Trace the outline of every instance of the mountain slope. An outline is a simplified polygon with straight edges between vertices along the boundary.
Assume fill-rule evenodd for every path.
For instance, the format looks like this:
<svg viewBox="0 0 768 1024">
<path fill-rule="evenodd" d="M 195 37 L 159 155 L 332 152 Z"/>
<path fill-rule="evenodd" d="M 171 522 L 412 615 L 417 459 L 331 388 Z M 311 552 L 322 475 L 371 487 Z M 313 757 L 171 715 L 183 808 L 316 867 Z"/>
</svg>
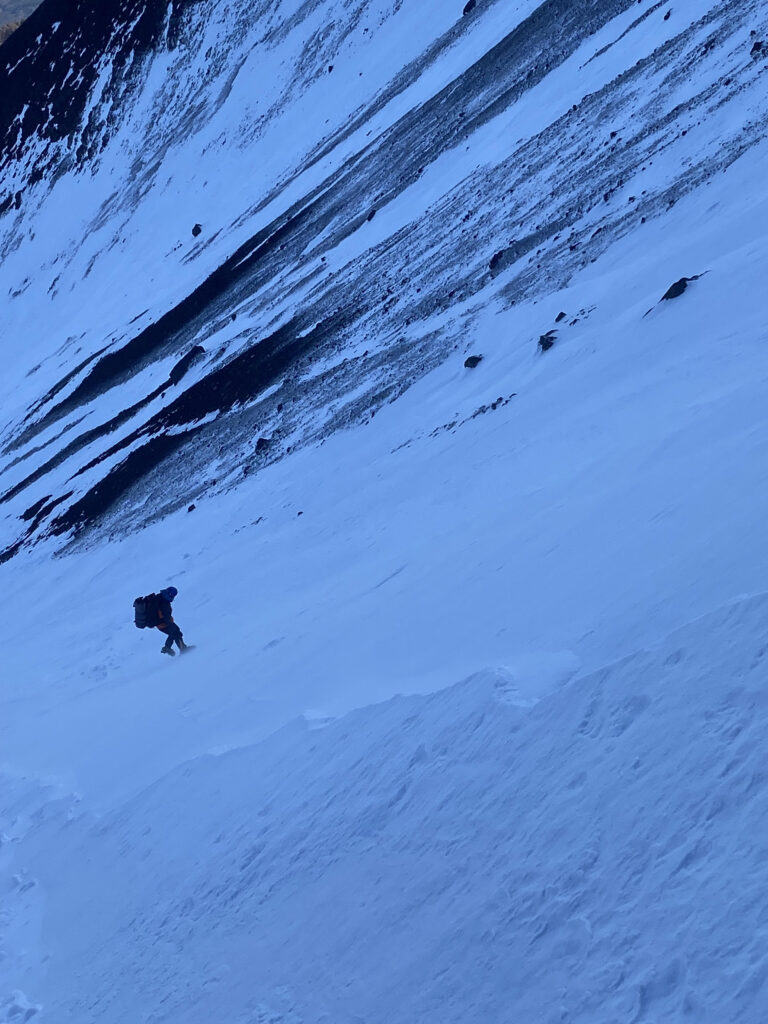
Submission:
<svg viewBox="0 0 768 1024">
<path fill-rule="evenodd" d="M 761 5 L 478 3 L 468 14 L 409 2 L 77 6 L 45 2 L 24 30 L 27 53 L 3 95 L 3 187 L 13 198 L 0 222 L 5 330 L 2 473 L 4 563 L 0 565 L 0 1022 L 762 1021 L 767 1011 L 765 874 L 766 34 Z M 131 600 L 173 582 L 179 590 L 174 613 L 195 650 L 183 659 L 160 656 L 161 637 L 131 624 Z M 0 63 L 13 67 L 21 51 L 0 48 Z"/>
<path fill-rule="evenodd" d="M 615 238 L 640 229 L 765 137 L 765 113 L 757 35 L 768 34 L 759 3 L 699 4 L 671 14 L 667 5 L 621 3 L 480 5 L 465 18 L 445 10 L 436 18 L 406 6 L 250 5 L 98 5 L 83 36 L 83 11 L 65 13 L 48 0 L 4 56 L 12 85 L 2 113 L 7 188 L 2 242 L 16 374 L 31 373 L 29 389 L 15 389 L 0 499 L 8 510 L 7 555 L 23 537 L 138 525 L 130 510 L 142 498 L 142 520 L 180 506 L 343 426 L 359 422 L 451 353 L 470 329 L 478 310 L 497 294 L 505 305 L 564 286 Z M 14 60 L 46 19 L 58 19 L 25 58 Z M 58 351 L 41 388 L 35 351 Z M 42 73 L 58 49 L 74 55 Z"/>
<path fill-rule="evenodd" d="M 653 304 L 669 275 L 642 241 L 620 243 L 560 294 L 510 310 L 489 309 L 474 340 L 484 358 L 475 370 L 441 366 L 370 422 L 271 466 L 235 489 L 123 539 L 53 559 L 42 545 L 3 565 L 5 591 L 41 625 L 43 644 L 25 617 L 3 617 L 2 864 L 7 880 L 2 987 L 7 1008 L 109 1023 L 147 1015 L 157 1020 L 400 1020 L 605 1019 L 761 1019 L 766 1003 L 759 949 L 766 921 L 760 840 L 766 792 L 759 764 L 764 732 L 764 563 L 759 557 L 768 495 L 765 336 L 760 286 L 767 206 L 750 197 L 765 152 L 757 150 L 706 191 L 709 218 L 694 195 L 670 212 L 668 260 L 703 275 L 674 300 Z M 132 596 L 169 579 L 178 584 L 177 617 L 196 651 L 176 663 L 159 656 L 160 636 L 139 634 L 129 621 Z M 535 335 L 563 307 L 578 313 L 577 298 L 588 312 L 537 357 Z M 509 337 L 528 337 L 527 353 L 509 347 Z"/>
</svg>

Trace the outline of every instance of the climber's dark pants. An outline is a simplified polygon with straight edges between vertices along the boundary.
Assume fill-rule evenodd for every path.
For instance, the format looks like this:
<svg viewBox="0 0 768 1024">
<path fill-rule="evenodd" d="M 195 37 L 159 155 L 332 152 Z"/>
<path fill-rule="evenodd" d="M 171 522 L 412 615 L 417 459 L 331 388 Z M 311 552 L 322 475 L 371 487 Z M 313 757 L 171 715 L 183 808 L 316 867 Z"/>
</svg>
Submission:
<svg viewBox="0 0 768 1024">
<path fill-rule="evenodd" d="M 184 646 L 182 632 L 176 623 L 159 625 L 157 628 L 162 632 L 166 634 L 166 640 L 164 646 L 170 650 L 173 646 L 174 640 L 180 651 Z"/>
</svg>

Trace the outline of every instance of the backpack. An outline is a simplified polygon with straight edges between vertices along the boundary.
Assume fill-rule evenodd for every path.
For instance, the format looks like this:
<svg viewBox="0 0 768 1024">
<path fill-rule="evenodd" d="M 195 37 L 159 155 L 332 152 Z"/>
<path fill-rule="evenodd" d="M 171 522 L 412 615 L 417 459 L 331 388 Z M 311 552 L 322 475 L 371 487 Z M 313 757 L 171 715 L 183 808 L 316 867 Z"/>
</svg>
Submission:
<svg viewBox="0 0 768 1024">
<path fill-rule="evenodd" d="M 133 603 L 134 611 L 134 620 L 137 628 L 151 628 L 157 625 L 159 620 L 157 595 L 153 593 L 144 597 L 136 598 Z"/>
</svg>

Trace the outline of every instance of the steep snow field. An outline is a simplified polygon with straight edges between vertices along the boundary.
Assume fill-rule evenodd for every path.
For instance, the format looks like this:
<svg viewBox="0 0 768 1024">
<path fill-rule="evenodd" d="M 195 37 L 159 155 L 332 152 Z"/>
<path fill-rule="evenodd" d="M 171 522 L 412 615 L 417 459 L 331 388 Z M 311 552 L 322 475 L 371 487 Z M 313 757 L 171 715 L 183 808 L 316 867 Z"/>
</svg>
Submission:
<svg viewBox="0 0 768 1024">
<path fill-rule="evenodd" d="M 493 301 L 506 308 L 560 291 L 616 241 L 642 230 L 765 141 L 768 126 L 762 40 L 768 39 L 768 15 L 758 0 L 699 0 L 681 6 L 627 0 L 482 2 L 466 18 L 450 5 L 378 0 L 373 4 L 344 4 L 333 0 L 165 5 L 161 0 L 114 0 L 88 16 L 105 37 L 106 54 L 89 52 L 86 31 L 62 0 L 49 0 L 24 28 L 32 49 L 14 62 L 3 56 L 12 87 L 0 100 L 0 249 L 9 371 L 0 387 L 4 412 L 0 477 L 0 561 L 38 536 L 117 532 L 174 511 L 375 412 L 460 349 Z M 86 100 L 80 94 L 88 76 L 95 78 Z M 113 26 L 103 11 L 121 11 Z"/>
<path fill-rule="evenodd" d="M 762 302 L 766 203 L 749 195 L 766 153 L 759 151 L 639 238 L 625 242 L 547 302 L 487 314 L 467 346 L 485 357 L 473 372 L 456 360 L 435 371 L 370 422 L 269 468 L 242 487 L 118 542 L 54 560 L 40 547 L 3 566 L 4 586 L 20 616 L 4 616 L 3 813 L 5 991 L 18 990 L 55 1021 L 640 1020 L 759 1021 L 768 1008 L 763 944 L 768 918 L 765 879 L 766 619 L 764 529 L 768 492 L 765 320 Z M 178 586 L 177 616 L 197 650 L 183 660 L 160 659 L 158 634 L 138 633 L 129 621 L 132 597 L 171 580 Z M 561 310 L 591 312 L 540 355 L 529 339 Z M 673 276 L 702 273 L 676 300 L 654 304 Z M 516 393 L 507 403 L 471 418 L 478 408 Z"/>
<path fill-rule="evenodd" d="M 343 430 L 297 438 L 297 450 L 244 476 L 225 448 L 209 468 L 220 484 L 140 532 L 125 532 L 117 515 L 62 552 L 60 538 L 44 537 L 0 565 L 2 681 L 0 716 L 0 1024 L 32 1019 L 80 1024 L 489 1024 L 760 1023 L 768 1018 L 768 789 L 763 759 L 768 739 L 768 597 L 765 528 L 768 499 L 767 143 L 761 136 L 768 80 L 755 64 L 752 82 L 689 143 L 691 165 L 752 126 L 753 139 L 645 219 L 624 227 L 558 284 L 550 264 L 539 286 L 519 295 L 514 258 L 464 298 L 423 312 L 419 337 L 451 338 L 440 359 L 395 400 L 366 409 Z M 55 305 L 96 346 L 110 307 L 109 273 L 120 318 L 131 316 L 153 265 L 136 262 L 154 207 L 151 197 L 131 215 L 135 238 L 78 282 L 90 238 L 78 250 L 80 208 L 66 206 L 73 291 Z M 541 87 L 547 103 L 588 90 L 578 68 L 613 41 L 588 67 L 607 81 L 672 31 L 659 4 L 654 23 L 626 10 Z M 15 338 L 28 327 L 30 347 L 11 346 L 3 415 L 12 423 L 59 378 L 43 340 L 51 314 L 35 284 L 8 307 Z M 498 4 L 385 112 L 380 130 L 459 74 L 536 5 Z M 417 185 L 448 207 L 455 183 L 508 152 L 491 122 L 477 128 L 471 148 L 438 156 Z M 131 600 L 173 582 L 179 589 L 175 613 L 194 652 L 173 660 L 159 656 L 160 634 L 133 628 Z M 390 44 L 418 54 L 456 18 L 408 4 L 407 33 Z M 382 239 L 415 217 L 423 199 L 406 189 L 368 224 Z M 327 263 L 362 264 L 370 253 L 354 234 L 329 245 Z M 107 392 L 102 408 L 117 413 L 148 392 L 136 377 Z M 642 185 L 660 197 L 681 168 L 659 158 Z M 153 507 L 154 492 L 133 491 L 121 515 L 130 524 Z M 197 281 L 192 271 L 154 295 L 159 311 Z M 253 222 L 223 240 L 209 270 L 254 232 Z M 527 93 L 514 131 L 535 133 L 536 105 Z M 222 220 L 242 208 L 241 181 L 220 198 Z M 37 251 L 31 238 L 12 253 L 10 275 Z M 335 93 L 310 108 L 350 116 Z M 173 493 L 179 471 L 171 459 L 157 475 Z M 690 3 L 678 12 L 692 22 L 710 5 Z M 660 299 L 683 276 L 692 280 L 678 298 Z M 59 466 L 42 481 L 64 486 L 69 470 Z M 4 464 L 4 486 L 19 478 L 10 453 Z M 542 352 L 537 339 L 555 328 L 554 346 Z M 87 191 L 75 175 L 54 187 Z M 95 175 L 93 203 L 110 187 Z M 321 358 L 300 372 L 323 375 Z"/>
</svg>

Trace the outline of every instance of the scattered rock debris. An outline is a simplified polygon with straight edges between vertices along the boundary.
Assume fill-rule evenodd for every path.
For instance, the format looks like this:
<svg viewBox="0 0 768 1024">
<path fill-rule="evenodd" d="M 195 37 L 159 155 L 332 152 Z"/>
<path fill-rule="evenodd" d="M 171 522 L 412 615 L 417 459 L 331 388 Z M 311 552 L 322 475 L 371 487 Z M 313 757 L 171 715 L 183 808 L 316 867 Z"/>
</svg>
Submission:
<svg viewBox="0 0 768 1024">
<path fill-rule="evenodd" d="M 456 418 L 432 430 L 429 436 L 433 438 L 446 431 L 452 431 L 459 428 L 477 417 L 490 411 L 494 411 L 510 402 L 512 398 L 516 397 L 517 393 L 512 393 L 505 398 L 501 396 L 489 403 L 481 405 L 470 415 L 462 419 Z M 408 447 L 413 439 L 411 439 L 392 450 L 393 452 L 403 448 Z"/>
</svg>

